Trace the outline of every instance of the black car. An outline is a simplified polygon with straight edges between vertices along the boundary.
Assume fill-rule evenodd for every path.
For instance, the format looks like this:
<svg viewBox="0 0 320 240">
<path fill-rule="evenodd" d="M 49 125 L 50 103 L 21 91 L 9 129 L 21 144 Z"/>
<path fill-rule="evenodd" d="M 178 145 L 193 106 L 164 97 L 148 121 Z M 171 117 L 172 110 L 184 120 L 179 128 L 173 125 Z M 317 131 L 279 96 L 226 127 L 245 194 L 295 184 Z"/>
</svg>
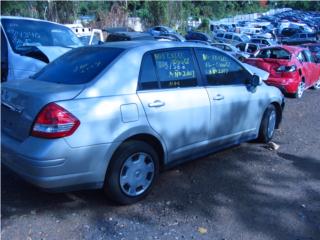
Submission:
<svg viewBox="0 0 320 240">
<path fill-rule="evenodd" d="M 149 33 L 133 32 L 115 32 L 109 34 L 106 40 L 106 42 L 123 41 L 144 40 L 155 40 L 155 38 L 151 35 Z"/>
<path fill-rule="evenodd" d="M 207 34 L 200 32 L 190 31 L 185 37 L 186 40 L 198 40 L 202 41 L 209 42 L 211 43 L 212 41 L 211 37 Z"/>
</svg>

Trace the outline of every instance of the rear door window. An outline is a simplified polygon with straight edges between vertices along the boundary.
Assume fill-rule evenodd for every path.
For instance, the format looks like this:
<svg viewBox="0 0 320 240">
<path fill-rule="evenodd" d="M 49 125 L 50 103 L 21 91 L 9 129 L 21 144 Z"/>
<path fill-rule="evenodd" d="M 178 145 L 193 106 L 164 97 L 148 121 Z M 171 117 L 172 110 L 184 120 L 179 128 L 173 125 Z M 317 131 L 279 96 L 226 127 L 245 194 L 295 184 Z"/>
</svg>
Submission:
<svg viewBox="0 0 320 240">
<path fill-rule="evenodd" d="M 188 87 L 197 86 L 197 79 L 195 65 L 193 55 L 190 49 L 180 49 L 178 50 L 172 50 L 157 52 L 153 53 L 155 64 L 156 70 L 159 80 L 161 88 L 167 88 Z"/>
<path fill-rule="evenodd" d="M 66 84 L 81 84 L 89 82 L 92 80 L 116 58 L 124 49 L 116 48 L 92 47 L 83 47 L 76 49 L 72 50 L 62 56 L 46 66 L 39 72 L 32 77 L 33 78 L 42 81 L 59 83 Z"/>
</svg>

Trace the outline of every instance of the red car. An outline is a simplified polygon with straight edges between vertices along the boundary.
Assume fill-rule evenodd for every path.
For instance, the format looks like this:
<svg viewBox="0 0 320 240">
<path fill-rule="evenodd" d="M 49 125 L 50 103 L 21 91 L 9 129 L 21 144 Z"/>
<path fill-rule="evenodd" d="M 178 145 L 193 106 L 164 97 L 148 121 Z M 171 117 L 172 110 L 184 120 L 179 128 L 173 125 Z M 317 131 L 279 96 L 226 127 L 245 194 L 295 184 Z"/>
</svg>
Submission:
<svg viewBox="0 0 320 240">
<path fill-rule="evenodd" d="M 269 72 L 269 77 L 266 82 L 268 85 L 272 85 L 278 87 L 286 94 L 292 95 L 297 98 L 301 98 L 305 89 L 312 87 L 316 89 L 320 89 L 320 64 L 316 62 L 308 49 L 292 46 L 284 46 L 273 46 L 260 49 L 252 58 L 245 59 L 245 62 Z"/>
</svg>

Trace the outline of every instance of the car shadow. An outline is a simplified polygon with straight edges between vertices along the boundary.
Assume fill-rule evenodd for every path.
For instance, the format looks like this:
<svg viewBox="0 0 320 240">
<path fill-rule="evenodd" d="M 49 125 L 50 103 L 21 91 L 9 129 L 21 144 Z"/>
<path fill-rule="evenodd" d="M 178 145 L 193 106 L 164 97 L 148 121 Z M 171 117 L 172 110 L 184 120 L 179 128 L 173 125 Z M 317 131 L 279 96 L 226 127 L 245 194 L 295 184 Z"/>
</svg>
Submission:
<svg viewBox="0 0 320 240">
<path fill-rule="evenodd" d="M 320 207 L 319 180 L 320 160 L 307 157 L 301 157 L 284 153 L 278 153 L 270 151 L 252 144 L 244 144 L 179 166 L 162 173 L 154 189 L 148 197 L 139 203 L 129 206 L 117 206 L 106 199 L 102 192 L 98 190 L 67 193 L 47 193 L 26 183 L 6 168 L 2 167 L 2 207 L 1 212 L 3 221 L 13 216 L 28 215 L 32 211 L 51 214 L 62 219 L 72 211 L 78 211 L 87 210 L 91 212 L 90 220 L 94 226 L 107 226 L 111 235 L 117 230 L 105 221 L 106 216 L 117 216 L 117 218 L 138 222 L 142 225 L 151 226 L 157 226 L 160 218 L 170 214 L 177 216 L 188 216 L 196 221 L 200 219 L 205 219 L 211 231 L 222 231 L 226 224 L 230 227 L 240 225 L 254 233 L 278 239 L 317 239 L 313 237 L 320 236 Z"/>
</svg>

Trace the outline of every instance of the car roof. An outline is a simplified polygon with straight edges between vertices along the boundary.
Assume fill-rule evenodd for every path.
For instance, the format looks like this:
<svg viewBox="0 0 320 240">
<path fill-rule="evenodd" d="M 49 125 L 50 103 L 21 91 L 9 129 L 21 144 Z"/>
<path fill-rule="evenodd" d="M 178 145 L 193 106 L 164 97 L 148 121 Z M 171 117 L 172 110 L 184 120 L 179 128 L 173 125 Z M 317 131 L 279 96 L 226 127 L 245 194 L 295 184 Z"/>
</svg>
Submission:
<svg viewBox="0 0 320 240">
<path fill-rule="evenodd" d="M 320 46 L 320 43 L 318 42 L 316 43 L 306 43 L 299 45 L 303 47 L 308 46 Z"/>
<path fill-rule="evenodd" d="M 21 20 L 25 20 L 38 22 L 42 22 L 54 24 L 68 28 L 68 27 L 58 23 L 45 20 L 32 18 L 25 17 L 11 16 L 0 16 L 0 20 L 5 19 Z"/>
<path fill-rule="evenodd" d="M 94 47 L 99 47 L 104 48 L 102 47 L 120 48 L 129 50 L 132 49 L 146 46 L 150 49 L 158 49 L 173 48 L 178 47 L 176 48 L 185 47 L 209 47 L 211 46 L 201 45 L 197 44 L 199 43 L 191 42 L 183 42 L 171 41 L 163 42 L 152 40 L 144 40 L 140 41 L 128 41 L 110 42 L 104 43 L 106 44 L 91 46 Z"/>
</svg>

